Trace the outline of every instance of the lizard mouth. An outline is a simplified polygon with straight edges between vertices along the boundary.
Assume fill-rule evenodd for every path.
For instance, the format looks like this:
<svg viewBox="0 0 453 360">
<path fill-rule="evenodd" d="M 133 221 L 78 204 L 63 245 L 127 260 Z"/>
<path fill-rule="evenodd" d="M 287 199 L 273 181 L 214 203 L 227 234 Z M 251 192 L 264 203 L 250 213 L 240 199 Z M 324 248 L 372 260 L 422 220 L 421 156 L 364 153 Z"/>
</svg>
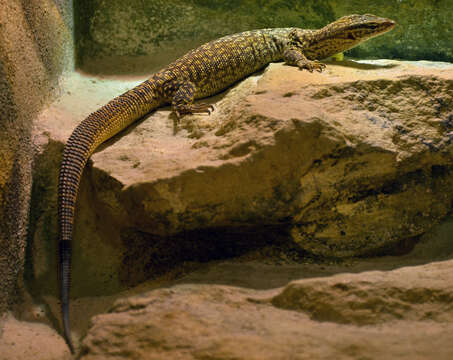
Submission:
<svg viewBox="0 0 453 360">
<path fill-rule="evenodd" d="M 383 31 L 385 32 L 389 31 L 395 27 L 396 26 L 396 22 L 392 20 L 389 19 L 383 23 L 383 26 L 385 30 Z"/>
<path fill-rule="evenodd" d="M 385 33 L 390 31 L 391 30 L 396 26 L 396 22 L 392 20 L 388 19 L 385 19 L 385 21 L 383 21 L 376 25 L 373 25 L 373 28 L 369 27 L 372 31 L 368 38 L 371 38 Z"/>
</svg>

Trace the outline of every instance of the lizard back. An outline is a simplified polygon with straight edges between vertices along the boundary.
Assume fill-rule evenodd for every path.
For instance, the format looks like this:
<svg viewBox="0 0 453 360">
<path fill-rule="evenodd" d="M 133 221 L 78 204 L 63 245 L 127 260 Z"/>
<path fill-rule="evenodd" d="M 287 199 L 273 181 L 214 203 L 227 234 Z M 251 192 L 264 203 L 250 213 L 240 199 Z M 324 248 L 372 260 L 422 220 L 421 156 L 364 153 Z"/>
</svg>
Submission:
<svg viewBox="0 0 453 360">
<path fill-rule="evenodd" d="M 236 82 L 264 67 L 271 62 L 282 61 L 283 53 L 288 40 L 288 35 L 294 28 L 274 28 L 248 31 L 223 37 L 205 44 L 189 52 L 169 65 L 160 72 L 155 75 L 168 82 L 178 79 L 185 81 L 191 81 L 197 88 L 195 98 L 201 98 L 215 94 Z"/>
</svg>

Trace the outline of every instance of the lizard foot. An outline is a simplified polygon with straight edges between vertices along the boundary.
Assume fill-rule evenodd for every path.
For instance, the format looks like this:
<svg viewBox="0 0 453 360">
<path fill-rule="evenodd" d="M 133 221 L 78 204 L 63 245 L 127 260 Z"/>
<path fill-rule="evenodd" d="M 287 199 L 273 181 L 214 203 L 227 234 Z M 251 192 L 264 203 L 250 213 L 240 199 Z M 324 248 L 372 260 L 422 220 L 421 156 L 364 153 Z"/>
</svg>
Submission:
<svg viewBox="0 0 453 360">
<path fill-rule="evenodd" d="M 310 72 L 312 72 L 315 70 L 319 71 L 317 72 L 321 72 L 325 69 L 326 65 L 326 64 L 320 62 L 315 60 L 316 61 L 305 60 L 301 60 L 297 62 L 297 65 L 301 70 L 306 69 Z"/>
<path fill-rule="evenodd" d="M 181 106 L 177 107 L 174 111 L 178 119 L 183 115 L 188 114 L 199 114 L 206 113 L 209 115 L 215 110 L 215 106 L 211 104 L 201 103 L 197 103 L 199 104 L 193 104 Z"/>
</svg>

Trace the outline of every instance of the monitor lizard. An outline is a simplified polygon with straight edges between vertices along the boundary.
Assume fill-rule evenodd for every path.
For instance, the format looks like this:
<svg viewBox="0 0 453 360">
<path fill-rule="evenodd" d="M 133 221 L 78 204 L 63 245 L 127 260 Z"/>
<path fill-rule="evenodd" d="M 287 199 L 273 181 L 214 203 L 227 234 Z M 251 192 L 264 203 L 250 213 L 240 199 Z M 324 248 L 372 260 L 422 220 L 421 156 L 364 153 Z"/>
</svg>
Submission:
<svg viewBox="0 0 453 360">
<path fill-rule="evenodd" d="M 272 62 L 283 61 L 287 64 L 311 71 L 323 71 L 326 65 L 318 61 L 347 50 L 366 40 L 391 30 L 395 25 L 395 21 L 369 14 L 345 16 L 317 30 L 311 30 L 296 28 L 276 28 L 248 31 L 227 36 L 209 42 L 189 52 L 134 88 L 115 98 L 91 114 L 80 123 L 71 134 L 64 149 L 59 175 L 58 190 L 59 258 L 60 292 L 64 336 L 72 354 L 74 350 L 70 334 L 69 311 L 69 298 L 71 255 L 71 246 L 76 200 L 80 181 L 85 164 L 98 146 L 152 110 L 169 103 L 178 118 L 185 114 L 210 113 L 214 110 L 213 106 L 203 103 L 194 103 L 195 99 L 211 96 L 221 91 Z"/>
</svg>

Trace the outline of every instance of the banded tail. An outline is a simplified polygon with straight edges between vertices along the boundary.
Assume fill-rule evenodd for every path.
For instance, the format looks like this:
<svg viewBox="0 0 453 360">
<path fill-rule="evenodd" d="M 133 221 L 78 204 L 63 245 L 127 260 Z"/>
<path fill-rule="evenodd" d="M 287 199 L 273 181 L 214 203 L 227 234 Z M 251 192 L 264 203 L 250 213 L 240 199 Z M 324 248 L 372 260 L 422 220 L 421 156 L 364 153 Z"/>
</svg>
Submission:
<svg viewBox="0 0 453 360">
<path fill-rule="evenodd" d="M 153 109 L 163 104 L 164 100 L 159 90 L 158 82 L 153 78 L 145 81 L 136 87 L 117 97 L 90 115 L 77 126 L 68 140 L 63 152 L 63 156 L 59 174 L 58 195 L 59 250 L 59 271 L 61 308 L 64 336 L 72 354 L 74 350 L 70 334 L 69 307 L 70 274 L 71 262 L 71 246 L 74 218 L 75 205 L 80 181 L 86 162 L 99 145 L 119 132 Z"/>
</svg>

